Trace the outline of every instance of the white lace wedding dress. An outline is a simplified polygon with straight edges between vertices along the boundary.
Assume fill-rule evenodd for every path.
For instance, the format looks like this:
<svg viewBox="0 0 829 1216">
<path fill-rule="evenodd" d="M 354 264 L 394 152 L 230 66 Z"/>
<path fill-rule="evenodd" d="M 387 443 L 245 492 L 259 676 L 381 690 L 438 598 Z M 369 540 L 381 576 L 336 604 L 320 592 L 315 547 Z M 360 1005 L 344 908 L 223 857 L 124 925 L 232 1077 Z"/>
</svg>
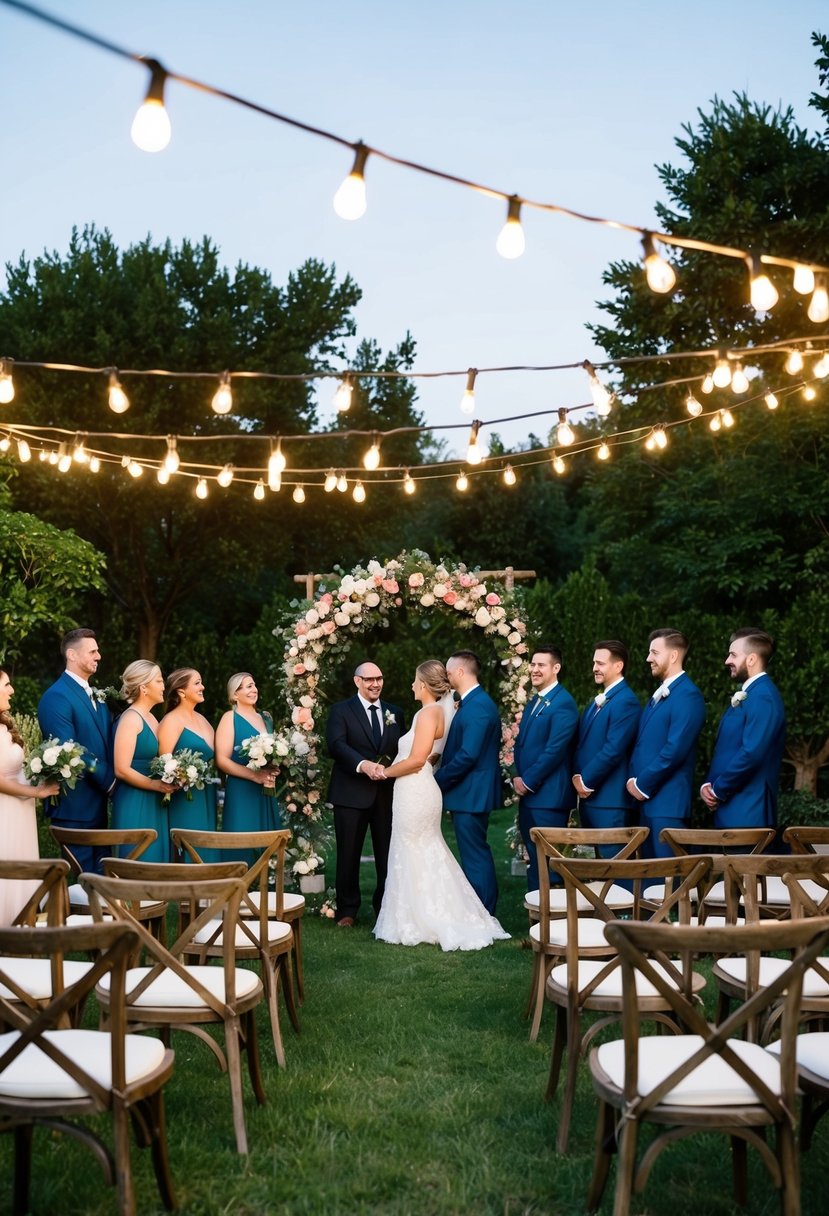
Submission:
<svg viewBox="0 0 829 1216">
<path fill-rule="evenodd" d="M 422 943 L 437 944 L 444 950 L 478 950 L 510 936 L 483 906 L 444 840 L 441 830 L 442 794 L 434 778 L 432 766 L 427 762 L 420 771 L 396 779 L 393 794 L 393 817 L 387 881 L 382 906 L 373 932 L 378 939 L 395 944 L 414 945 Z M 408 757 L 412 746 L 417 718 L 416 714 L 411 729 L 400 740 L 396 762 Z M 443 738 L 436 741 L 434 750 L 442 752 L 449 724 L 450 707 L 443 709 L 447 717 Z"/>
</svg>

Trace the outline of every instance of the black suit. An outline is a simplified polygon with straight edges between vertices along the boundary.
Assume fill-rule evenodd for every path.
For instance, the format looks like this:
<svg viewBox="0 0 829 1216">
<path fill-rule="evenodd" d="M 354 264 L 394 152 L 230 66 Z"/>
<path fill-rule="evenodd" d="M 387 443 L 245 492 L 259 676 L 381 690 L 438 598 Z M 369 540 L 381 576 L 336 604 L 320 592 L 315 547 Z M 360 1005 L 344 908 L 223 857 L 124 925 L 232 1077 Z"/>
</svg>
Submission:
<svg viewBox="0 0 829 1216">
<path fill-rule="evenodd" d="M 333 804 L 337 852 L 336 875 L 337 918 L 355 917 L 361 902 L 359 876 L 360 857 L 367 829 L 370 828 L 376 868 L 377 882 L 372 901 L 375 913 L 379 913 L 385 887 L 392 820 L 391 809 L 393 782 L 373 780 L 356 770 L 362 760 L 376 761 L 382 756 L 386 765 L 394 759 L 404 724 L 402 712 L 396 707 L 382 701 L 378 702 L 381 733 L 379 748 L 375 743 L 368 715 L 357 695 L 348 700 L 334 704 L 330 709 L 326 734 L 328 752 L 334 761 L 327 797 Z M 386 720 L 392 714 L 394 722 Z"/>
</svg>

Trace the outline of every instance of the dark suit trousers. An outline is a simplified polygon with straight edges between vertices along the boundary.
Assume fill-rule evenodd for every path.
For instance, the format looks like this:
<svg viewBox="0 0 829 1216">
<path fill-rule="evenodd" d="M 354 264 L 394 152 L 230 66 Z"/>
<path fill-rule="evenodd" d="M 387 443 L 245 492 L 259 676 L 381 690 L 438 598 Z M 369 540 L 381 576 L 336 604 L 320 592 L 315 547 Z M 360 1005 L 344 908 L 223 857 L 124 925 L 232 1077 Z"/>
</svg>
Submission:
<svg viewBox="0 0 829 1216">
<path fill-rule="evenodd" d="M 337 854 L 336 867 L 336 916 L 338 920 L 344 917 L 356 917 L 361 903 L 360 882 L 360 859 L 367 831 L 370 829 L 376 870 L 376 885 L 372 899 L 375 915 L 379 914 L 386 882 L 392 823 L 391 806 L 382 806 L 376 801 L 369 809 L 334 806 L 334 822 Z"/>
<path fill-rule="evenodd" d="M 530 837 L 530 831 L 533 827 L 546 828 L 566 828 L 570 811 L 549 809 L 530 809 L 526 807 L 525 800 L 521 799 L 519 803 L 519 828 L 529 859 L 527 874 L 528 891 L 539 890 L 539 875 L 537 850 Z M 554 885 L 562 883 L 558 874 L 552 874 L 551 879 Z"/>
</svg>

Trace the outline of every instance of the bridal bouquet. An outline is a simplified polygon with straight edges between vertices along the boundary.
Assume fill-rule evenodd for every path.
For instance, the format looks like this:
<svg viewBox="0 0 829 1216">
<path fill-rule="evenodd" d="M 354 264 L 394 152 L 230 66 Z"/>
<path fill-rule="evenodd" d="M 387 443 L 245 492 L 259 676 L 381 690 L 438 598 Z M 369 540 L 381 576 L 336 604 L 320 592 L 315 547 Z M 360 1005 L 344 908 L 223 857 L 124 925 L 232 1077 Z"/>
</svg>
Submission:
<svg viewBox="0 0 829 1216">
<path fill-rule="evenodd" d="M 291 754 L 291 744 L 284 735 L 274 732 L 267 732 L 251 736 L 241 742 L 240 750 L 247 758 L 246 767 L 256 772 L 264 770 L 274 772 L 278 770 L 281 762 L 287 760 Z M 276 796 L 275 786 L 264 786 L 264 793 L 269 796 Z"/>
<path fill-rule="evenodd" d="M 54 781 L 59 783 L 63 792 L 74 789 L 79 779 L 87 769 L 82 745 L 72 740 L 62 742 L 55 737 L 50 737 L 31 749 L 24 763 L 24 774 L 27 782 L 33 785 L 39 785 Z M 46 800 L 47 804 L 56 801 L 50 798 Z"/>
<path fill-rule="evenodd" d="M 192 789 L 202 790 L 212 779 L 212 766 L 199 751 L 184 748 L 171 753 L 164 753 L 152 759 L 150 766 L 150 776 L 185 792 L 187 800 L 192 801 Z M 170 802 L 174 789 L 165 794 L 162 801 L 166 806 Z"/>
</svg>

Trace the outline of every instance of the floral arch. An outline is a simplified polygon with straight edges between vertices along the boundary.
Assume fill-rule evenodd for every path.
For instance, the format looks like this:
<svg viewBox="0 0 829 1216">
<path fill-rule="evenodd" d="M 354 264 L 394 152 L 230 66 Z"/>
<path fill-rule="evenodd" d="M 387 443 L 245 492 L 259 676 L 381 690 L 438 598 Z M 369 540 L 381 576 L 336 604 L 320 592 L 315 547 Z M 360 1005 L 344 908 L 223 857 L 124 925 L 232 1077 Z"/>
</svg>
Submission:
<svg viewBox="0 0 829 1216">
<path fill-rule="evenodd" d="M 313 601 L 305 601 L 292 623 L 273 631 L 284 644 L 284 683 L 290 718 L 289 734 L 295 743 L 285 764 L 289 775 L 285 802 L 291 820 L 296 816 L 295 835 L 303 841 L 294 853 L 300 859 L 325 851 L 330 837 L 323 792 L 319 788 L 318 748 L 319 697 L 329 671 L 348 653 L 355 639 L 404 606 L 417 613 L 440 611 L 453 618 L 462 629 L 479 630 L 494 642 L 501 669 L 500 697 L 503 725 L 501 763 L 506 770 L 511 765 L 514 738 L 527 695 L 528 667 L 525 617 L 512 591 L 500 586 L 496 590 L 465 565 L 432 561 L 426 552 L 411 550 L 383 563 L 373 560 L 321 585 Z"/>
</svg>

